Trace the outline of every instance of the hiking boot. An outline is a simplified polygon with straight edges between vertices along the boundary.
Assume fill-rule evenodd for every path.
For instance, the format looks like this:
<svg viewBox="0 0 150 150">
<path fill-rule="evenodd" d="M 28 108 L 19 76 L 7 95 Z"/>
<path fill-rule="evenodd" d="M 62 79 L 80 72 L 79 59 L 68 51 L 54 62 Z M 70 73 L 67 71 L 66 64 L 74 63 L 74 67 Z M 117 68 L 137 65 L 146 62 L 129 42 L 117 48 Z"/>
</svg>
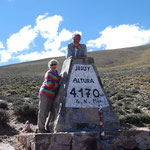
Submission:
<svg viewBox="0 0 150 150">
<path fill-rule="evenodd" d="M 36 133 L 46 133 L 48 132 L 44 129 L 36 129 Z"/>
</svg>

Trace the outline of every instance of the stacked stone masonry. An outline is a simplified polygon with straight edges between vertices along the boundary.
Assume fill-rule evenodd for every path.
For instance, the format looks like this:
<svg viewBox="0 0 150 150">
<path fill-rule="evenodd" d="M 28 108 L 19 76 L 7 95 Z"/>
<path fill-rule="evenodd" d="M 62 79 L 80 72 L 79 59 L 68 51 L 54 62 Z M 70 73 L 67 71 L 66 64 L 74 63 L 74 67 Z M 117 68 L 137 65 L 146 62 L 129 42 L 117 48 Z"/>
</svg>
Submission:
<svg viewBox="0 0 150 150">
<path fill-rule="evenodd" d="M 135 129 L 137 130 L 121 131 L 117 132 L 119 133 L 113 132 L 105 133 L 106 135 L 104 140 L 99 140 L 99 133 L 97 132 L 82 132 L 66 133 L 68 132 L 62 133 L 54 133 L 34 134 L 36 133 L 24 134 L 20 135 L 17 137 L 19 142 L 21 143 L 22 147 L 20 150 L 100 150 L 100 146 L 101 146 L 103 142 L 105 144 L 103 149 L 115 150 L 132 149 L 130 150 L 137 149 L 146 150 L 150 149 L 150 131 L 145 129 Z"/>
</svg>

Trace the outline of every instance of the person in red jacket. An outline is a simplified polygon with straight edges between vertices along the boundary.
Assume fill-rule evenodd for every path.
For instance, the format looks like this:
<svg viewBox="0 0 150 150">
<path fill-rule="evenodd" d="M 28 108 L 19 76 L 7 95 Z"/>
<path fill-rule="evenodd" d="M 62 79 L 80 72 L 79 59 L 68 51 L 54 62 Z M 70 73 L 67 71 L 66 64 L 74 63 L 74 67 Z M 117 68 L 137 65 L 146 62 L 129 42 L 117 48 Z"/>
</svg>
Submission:
<svg viewBox="0 0 150 150">
<path fill-rule="evenodd" d="M 49 61 L 48 66 L 48 71 L 46 72 L 44 81 L 40 89 L 39 94 L 39 108 L 38 117 L 38 121 L 37 125 L 38 127 L 36 131 L 37 132 L 42 133 L 46 132 L 45 126 L 46 128 L 47 124 L 46 120 L 52 108 L 53 104 L 56 94 L 57 91 L 60 85 L 59 82 L 60 78 L 57 70 L 58 66 L 58 61 L 54 59 L 53 59 Z"/>
</svg>

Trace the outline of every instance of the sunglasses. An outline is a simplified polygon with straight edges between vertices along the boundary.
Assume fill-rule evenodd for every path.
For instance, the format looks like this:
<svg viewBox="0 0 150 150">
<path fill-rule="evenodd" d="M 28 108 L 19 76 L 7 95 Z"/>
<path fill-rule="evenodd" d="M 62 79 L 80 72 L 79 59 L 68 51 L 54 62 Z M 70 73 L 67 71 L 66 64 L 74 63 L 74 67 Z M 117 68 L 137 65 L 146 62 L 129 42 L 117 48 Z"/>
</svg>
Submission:
<svg viewBox="0 0 150 150">
<path fill-rule="evenodd" d="M 51 66 L 56 66 L 58 64 L 51 64 Z"/>
</svg>

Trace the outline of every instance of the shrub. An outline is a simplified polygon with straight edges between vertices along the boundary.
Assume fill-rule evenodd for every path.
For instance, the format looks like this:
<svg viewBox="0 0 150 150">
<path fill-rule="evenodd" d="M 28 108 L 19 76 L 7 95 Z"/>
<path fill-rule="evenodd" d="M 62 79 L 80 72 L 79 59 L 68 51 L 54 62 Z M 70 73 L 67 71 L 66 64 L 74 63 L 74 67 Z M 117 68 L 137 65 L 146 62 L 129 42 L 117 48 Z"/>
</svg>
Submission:
<svg viewBox="0 0 150 150">
<path fill-rule="evenodd" d="M 114 107 L 115 112 L 119 115 L 124 115 L 125 113 L 122 108 L 118 107 Z"/>
<path fill-rule="evenodd" d="M 24 104 L 24 102 L 20 100 L 18 100 L 13 103 L 14 108 L 17 108 L 15 107 L 20 106 Z"/>
<path fill-rule="evenodd" d="M 134 94 L 138 94 L 140 92 L 136 89 L 132 89 L 134 90 L 130 91 Z"/>
<path fill-rule="evenodd" d="M 133 124 L 138 125 L 142 124 L 141 120 L 140 115 L 134 114 L 130 114 L 126 115 L 126 122 L 129 123 Z"/>
<path fill-rule="evenodd" d="M 150 116 L 146 114 L 140 114 L 141 121 L 144 123 L 150 124 Z"/>
<path fill-rule="evenodd" d="M 141 110 L 138 108 L 133 108 L 133 112 L 136 113 L 141 113 Z"/>
<path fill-rule="evenodd" d="M 38 109 L 37 108 L 35 105 L 29 103 L 25 103 L 22 105 L 16 105 L 14 108 L 14 113 L 17 117 L 19 119 L 25 119 L 34 120 L 37 116 Z"/>
<path fill-rule="evenodd" d="M 125 110 L 131 110 L 132 108 L 132 106 L 127 104 L 125 104 L 124 107 Z"/>
<path fill-rule="evenodd" d="M 8 113 L 4 110 L 0 110 L 0 125 L 6 125 L 9 121 L 9 117 Z"/>
<path fill-rule="evenodd" d="M 0 101 L 0 108 L 3 109 L 8 109 L 8 106 L 6 102 Z"/>
<path fill-rule="evenodd" d="M 115 103 L 119 106 L 123 106 L 123 104 L 124 103 L 120 102 Z"/>
<path fill-rule="evenodd" d="M 10 93 L 12 95 L 17 95 L 18 93 L 18 91 L 14 90 L 9 90 L 8 93 Z"/>
<path fill-rule="evenodd" d="M 119 100 L 123 99 L 123 96 L 117 93 L 116 95 L 115 93 L 115 97 L 118 101 Z"/>
<path fill-rule="evenodd" d="M 127 93 L 126 97 L 131 98 L 132 98 L 132 95 L 128 94 Z"/>
<path fill-rule="evenodd" d="M 150 110 L 150 106 L 147 106 L 147 109 Z"/>
<path fill-rule="evenodd" d="M 119 119 L 121 123 L 128 123 L 136 125 L 142 125 L 140 124 L 145 123 L 149 124 L 150 122 L 150 117 L 146 114 L 129 114 L 125 116 L 120 115 L 122 116 L 119 116 Z"/>
<path fill-rule="evenodd" d="M 146 108 L 150 107 L 150 104 L 146 102 L 145 102 L 141 104 L 143 107 L 148 107 Z"/>
<path fill-rule="evenodd" d="M 126 117 L 124 115 L 120 115 L 119 118 L 121 124 L 126 123 Z"/>
</svg>

